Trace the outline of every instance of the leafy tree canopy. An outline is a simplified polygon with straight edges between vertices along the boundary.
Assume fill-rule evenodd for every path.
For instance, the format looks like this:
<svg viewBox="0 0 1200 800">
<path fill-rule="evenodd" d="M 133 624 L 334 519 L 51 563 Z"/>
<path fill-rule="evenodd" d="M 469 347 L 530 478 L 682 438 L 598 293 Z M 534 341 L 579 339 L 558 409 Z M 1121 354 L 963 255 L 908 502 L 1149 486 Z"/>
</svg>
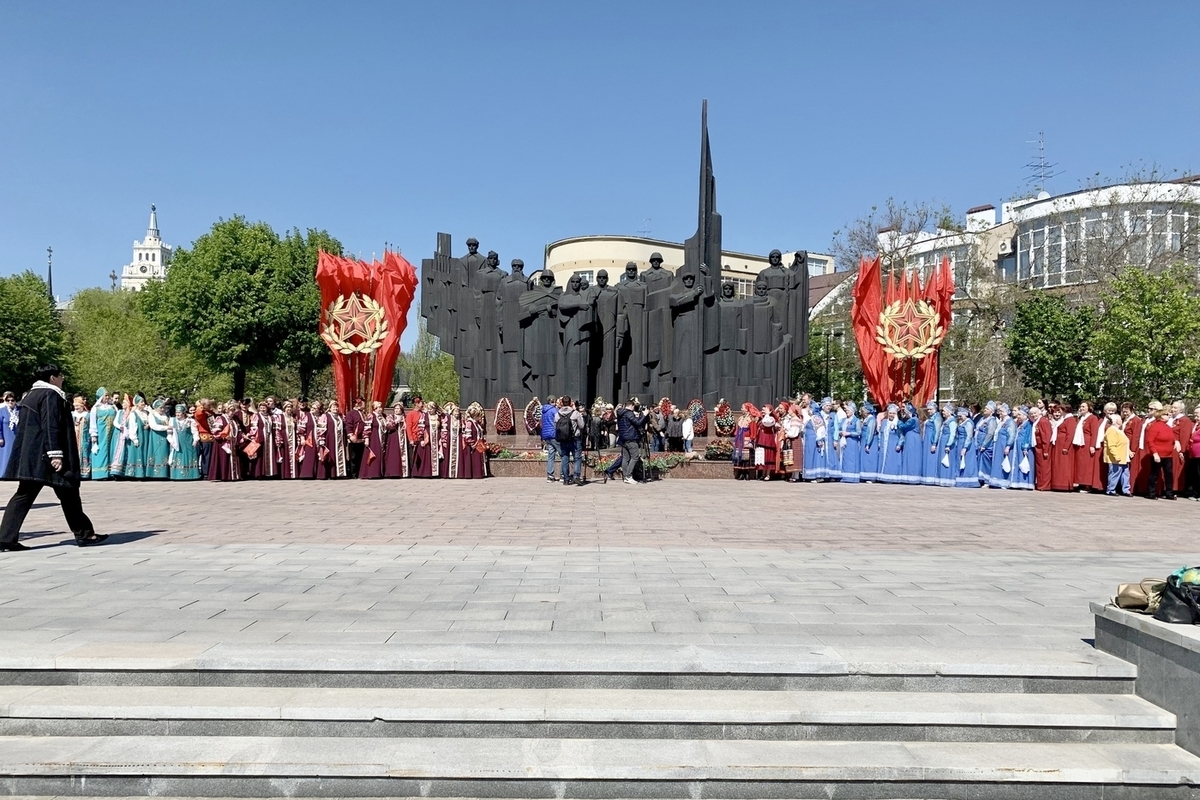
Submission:
<svg viewBox="0 0 1200 800">
<path fill-rule="evenodd" d="M 10 390 L 20 394 L 32 385 L 34 370 L 41 364 L 55 363 L 68 367 L 64 362 L 67 352 L 65 332 L 46 284 L 40 277 L 30 271 L 0 279 L 0 354 L 0 391 Z"/>
<path fill-rule="evenodd" d="M 1009 362 L 1022 374 L 1024 383 L 1050 397 L 1063 397 L 1074 401 L 1095 396 L 1098 377 L 1090 341 L 1096 327 L 1096 317 L 1094 309 L 1086 305 L 1071 309 L 1061 296 L 1039 293 L 1019 302 L 1006 340 Z"/>
<path fill-rule="evenodd" d="M 115 292 L 96 288 L 79 291 L 72 299 L 71 307 L 64 317 L 70 344 L 73 384 L 90 398 L 101 385 L 111 391 L 144 392 L 149 396 L 164 395 L 177 397 L 226 394 L 230 391 L 227 378 L 215 372 L 191 349 L 168 344 L 141 310 L 142 294 L 121 291 Z"/>
<path fill-rule="evenodd" d="M 1166 401 L 1192 395 L 1200 377 L 1200 300 L 1191 274 L 1186 268 L 1178 267 L 1159 274 L 1150 274 L 1139 268 L 1127 268 L 1110 285 L 1103 302 L 1103 312 L 1095 339 L 1095 354 L 1104 372 L 1107 392 L 1112 396 L 1141 401 L 1156 399 Z"/>
</svg>

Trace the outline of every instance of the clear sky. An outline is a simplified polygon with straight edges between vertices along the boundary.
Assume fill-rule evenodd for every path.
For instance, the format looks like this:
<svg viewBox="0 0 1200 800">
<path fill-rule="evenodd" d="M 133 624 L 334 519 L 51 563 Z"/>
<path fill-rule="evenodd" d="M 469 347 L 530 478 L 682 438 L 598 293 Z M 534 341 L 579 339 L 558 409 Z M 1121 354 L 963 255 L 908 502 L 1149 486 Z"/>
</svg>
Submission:
<svg viewBox="0 0 1200 800">
<path fill-rule="evenodd" d="M 888 198 L 946 203 L 957 211 L 1023 194 L 1037 131 L 1045 131 L 1048 156 L 1062 172 L 1047 188 L 1070 192 L 1095 174 L 1120 177 L 1131 165 L 1200 172 L 1200 71 L 1195 65 L 1200 2 L 1017 2 L 510 2 L 464 3 L 347 2 L 7 2 L 0 3 L 0 274 L 45 267 L 47 244 L 54 247 L 56 294 L 108 283 L 108 273 L 125 264 L 155 202 L 164 240 L 186 247 L 218 218 L 239 214 L 284 228 L 324 228 L 366 258 L 391 241 L 415 264 L 434 247 L 438 230 L 453 233 L 456 251 L 467 237 L 536 269 L 546 242 L 573 235 L 650 231 L 653 237 L 682 241 L 695 230 L 700 100 L 707 97 L 725 248 L 765 254 L 770 248 L 828 250 L 834 232 Z"/>
</svg>

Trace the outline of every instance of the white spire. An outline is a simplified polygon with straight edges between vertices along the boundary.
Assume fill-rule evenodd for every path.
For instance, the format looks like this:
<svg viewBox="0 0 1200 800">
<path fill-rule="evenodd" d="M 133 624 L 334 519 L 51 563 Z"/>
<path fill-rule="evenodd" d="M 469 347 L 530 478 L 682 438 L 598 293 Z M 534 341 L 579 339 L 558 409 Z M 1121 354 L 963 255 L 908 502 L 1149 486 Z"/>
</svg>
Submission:
<svg viewBox="0 0 1200 800">
<path fill-rule="evenodd" d="M 156 214 L 156 206 L 152 204 L 147 233 L 147 238 L 160 239 Z"/>
</svg>

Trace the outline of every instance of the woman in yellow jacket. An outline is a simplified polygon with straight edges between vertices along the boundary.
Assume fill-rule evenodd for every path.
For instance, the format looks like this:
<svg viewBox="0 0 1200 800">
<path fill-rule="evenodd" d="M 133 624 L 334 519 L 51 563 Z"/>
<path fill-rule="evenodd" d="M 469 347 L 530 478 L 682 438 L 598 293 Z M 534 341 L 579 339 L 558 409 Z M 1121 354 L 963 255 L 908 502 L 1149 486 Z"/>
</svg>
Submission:
<svg viewBox="0 0 1200 800">
<path fill-rule="evenodd" d="M 1118 485 L 1125 496 L 1131 496 L 1129 467 L 1130 457 L 1129 440 L 1121 428 L 1121 420 L 1118 414 L 1111 414 L 1103 439 L 1103 461 L 1107 466 L 1107 495 L 1116 496 Z"/>
</svg>

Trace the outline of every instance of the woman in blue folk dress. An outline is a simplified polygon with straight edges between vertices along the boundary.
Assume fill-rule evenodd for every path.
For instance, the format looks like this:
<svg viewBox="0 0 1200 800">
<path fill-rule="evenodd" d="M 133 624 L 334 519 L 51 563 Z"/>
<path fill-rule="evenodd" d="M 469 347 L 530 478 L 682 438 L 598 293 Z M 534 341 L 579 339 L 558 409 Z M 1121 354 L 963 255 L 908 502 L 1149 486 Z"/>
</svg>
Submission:
<svg viewBox="0 0 1200 800">
<path fill-rule="evenodd" d="M 1013 449 L 1013 464 L 1011 484 L 1010 488 L 1015 489 L 1033 490 L 1035 485 L 1035 456 L 1032 444 L 1033 425 L 1026 408 L 1022 407 L 1017 409 L 1015 413 L 1016 429 L 1016 445 Z"/>
<path fill-rule="evenodd" d="M 925 485 L 938 485 L 938 462 L 941 456 L 938 446 L 938 441 L 940 437 L 941 419 L 935 402 L 931 400 L 926 405 L 926 417 L 921 426 L 922 451 L 923 465 L 921 483 Z"/>
<path fill-rule="evenodd" d="M 0 475 L 2 475 L 12 453 L 16 439 L 16 432 L 19 420 L 19 412 L 16 398 L 13 392 L 5 392 L 0 407 Z"/>
<path fill-rule="evenodd" d="M 863 422 L 856 414 L 855 404 L 851 401 L 846 401 L 843 405 L 846 414 L 841 433 L 841 479 L 843 483 L 859 483 L 861 479 L 860 474 L 861 469 L 860 460 L 861 451 L 860 444 Z"/>
<path fill-rule="evenodd" d="M 956 441 L 958 433 L 958 423 L 953 404 L 947 402 L 942 408 L 937 447 L 937 456 L 936 473 L 937 485 L 944 487 L 955 487 L 958 473 L 959 453 L 956 447 Z"/>
<path fill-rule="evenodd" d="M 882 448 L 879 475 L 879 481 L 883 483 L 903 483 L 905 479 L 903 469 L 903 456 L 904 438 L 903 433 L 900 429 L 899 409 L 896 404 L 888 404 L 886 414 L 880 425 L 880 444 Z"/>
<path fill-rule="evenodd" d="M 147 475 L 147 455 L 149 448 L 148 431 L 146 422 L 148 415 L 144 398 L 139 394 L 134 396 L 131 407 L 125 417 L 125 444 L 123 477 L 136 480 L 145 479 Z"/>
<path fill-rule="evenodd" d="M 169 479 L 171 452 L 168 436 L 171 429 L 170 420 L 164 407 L 165 400 L 157 399 L 146 417 L 147 432 L 146 469 L 146 477 L 150 479 Z"/>
<path fill-rule="evenodd" d="M 902 461 L 903 482 L 910 485 L 921 484 L 925 451 L 922 445 L 922 439 L 919 420 L 915 407 L 910 403 L 906 403 L 901 415 L 900 429 L 904 438 Z"/>
<path fill-rule="evenodd" d="M 992 488 L 1005 489 L 1010 488 L 1015 467 L 1014 457 L 1016 437 L 1016 425 L 1010 414 L 1010 407 L 1003 403 L 998 406 L 996 417 L 996 429 L 993 452 L 992 467 L 987 486 Z"/>
<path fill-rule="evenodd" d="M 975 427 L 974 433 L 977 467 L 977 480 L 982 485 L 988 484 L 990 478 L 994 451 L 996 428 L 996 421 L 995 417 L 996 405 L 995 401 L 988 401 Z"/>
<path fill-rule="evenodd" d="M 825 418 L 820 409 L 814 409 L 805 422 L 804 429 L 804 466 L 802 474 L 802 481 L 813 481 L 828 479 L 828 464 L 826 446 Z"/>
<path fill-rule="evenodd" d="M 832 398 L 826 396 L 822 401 L 821 412 L 825 422 L 825 436 L 826 480 L 836 480 L 841 478 L 841 455 L 839 445 L 841 421 L 838 414 L 834 409 L 834 404 Z"/>
<path fill-rule="evenodd" d="M 174 481 L 200 480 L 198 444 L 199 438 L 197 423 L 187 416 L 187 405 L 180 404 L 175 406 L 175 416 L 171 418 L 168 437 L 171 449 L 170 462 L 170 479 Z"/>
<path fill-rule="evenodd" d="M 879 420 L 877 416 L 875 407 L 867 400 L 863 405 L 861 414 L 862 418 L 859 465 L 860 469 L 860 480 L 876 482 L 879 478 L 881 448 L 879 442 Z"/>
<path fill-rule="evenodd" d="M 106 388 L 101 387 L 96 393 L 96 402 L 91 409 L 89 430 L 90 438 L 89 448 L 91 455 L 91 480 L 102 480 L 110 478 L 115 446 L 118 439 L 114 426 L 117 415 L 117 409 L 113 404 Z"/>
<path fill-rule="evenodd" d="M 957 431 L 955 446 L 957 474 L 955 484 L 956 488 L 979 488 L 977 451 L 975 446 L 974 427 L 970 415 L 970 409 L 964 406 L 957 409 Z"/>
</svg>

